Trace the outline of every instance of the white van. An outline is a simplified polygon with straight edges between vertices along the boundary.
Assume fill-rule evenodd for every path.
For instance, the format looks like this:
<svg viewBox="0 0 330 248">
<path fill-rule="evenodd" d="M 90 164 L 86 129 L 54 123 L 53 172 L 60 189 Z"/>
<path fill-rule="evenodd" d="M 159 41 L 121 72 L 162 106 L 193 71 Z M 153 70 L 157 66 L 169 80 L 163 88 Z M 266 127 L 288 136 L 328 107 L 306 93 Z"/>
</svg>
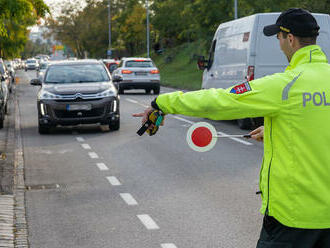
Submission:
<svg viewBox="0 0 330 248">
<path fill-rule="evenodd" d="M 281 13 L 265 13 L 263 14 L 257 14 L 232 21 L 220 24 L 213 39 L 208 60 L 206 60 L 202 57 L 198 62 L 200 69 L 204 69 L 202 87 L 202 89 L 215 88 L 227 88 L 240 82 L 248 81 L 278 72 L 283 72 L 288 64 L 287 58 L 280 49 L 279 43 L 275 36 L 266 37 L 263 33 L 264 26 L 274 24 Z M 317 44 L 320 45 L 330 61 L 330 15 L 326 14 L 313 14 L 317 21 L 320 28 Z M 248 129 L 253 126 L 253 120 L 250 119 L 238 120 L 240 128 Z"/>
</svg>

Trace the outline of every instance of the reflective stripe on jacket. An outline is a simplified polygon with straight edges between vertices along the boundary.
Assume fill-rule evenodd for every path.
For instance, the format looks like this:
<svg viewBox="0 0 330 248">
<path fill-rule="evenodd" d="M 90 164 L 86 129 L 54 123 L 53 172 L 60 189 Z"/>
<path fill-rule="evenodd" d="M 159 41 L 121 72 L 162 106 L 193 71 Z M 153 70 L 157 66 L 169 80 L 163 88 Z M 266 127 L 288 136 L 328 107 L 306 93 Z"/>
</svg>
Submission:
<svg viewBox="0 0 330 248">
<path fill-rule="evenodd" d="M 330 228 L 330 96 L 330 66 L 325 55 L 319 46 L 312 45 L 299 49 L 293 56 L 291 62 L 285 72 L 275 74 L 248 82 L 226 89 L 210 89 L 185 93 L 179 92 L 164 94 L 157 97 L 156 102 L 159 108 L 166 114 L 180 114 L 217 120 L 239 119 L 249 117 L 264 117 L 264 158 L 260 173 L 260 186 L 262 201 L 261 213 L 273 216 L 284 225 L 292 227 L 317 229 L 322 228 Z"/>
</svg>

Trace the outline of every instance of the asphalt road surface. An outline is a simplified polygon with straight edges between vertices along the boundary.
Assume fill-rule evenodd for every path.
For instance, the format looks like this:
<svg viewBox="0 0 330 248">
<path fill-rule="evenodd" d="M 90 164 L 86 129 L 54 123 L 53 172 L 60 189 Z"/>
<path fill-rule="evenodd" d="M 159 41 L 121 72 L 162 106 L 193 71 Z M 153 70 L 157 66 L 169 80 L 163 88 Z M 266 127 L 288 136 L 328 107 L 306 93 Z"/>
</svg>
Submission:
<svg viewBox="0 0 330 248">
<path fill-rule="evenodd" d="M 254 141 L 239 139 L 223 139 L 218 141 L 214 149 L 205 153 L 195 152 L 188 147 L 185 139 L 187 130 L 192 123 L 206 120 L 181 116 L 167 116 L 164 127 L 153 137 L 146 136 L 140 137 L 135 133 L 140 126 L 140 119 L 133 118 L 130 114 L 143 111 L 155 95 L 145 95 L 143 91 L 129 91 L 120 97 L 121 127 L 119 131 L 110 132 L 105 128 L 95 125 L 58 128 L 48 135 L 38 135 L 37 120 L 36 96 L 39 87 L 29 86 L 29 80 L 35 77 L 35 71 L 19 71 L 20 80 L 16 89 L 19 105 L 25 167 L 26 198 L 27 218 L 29 230 L 29 241 L 32 248 L 83 248 L 99 248 L 103 247 L 120 248 L 242 248 L 255 247 L 263 220 L 259 210 L 261 204 L 260 197 L 254 193 L 258 190 L 259 170 L 262 159 L 263 144 Z M 207 121 L 214 125 L 218 131 L 228 134 L 243 134 L 234 121 Z M 161 93 L 173 91 L 172 89 L 161 87 Z"/>
</svg>

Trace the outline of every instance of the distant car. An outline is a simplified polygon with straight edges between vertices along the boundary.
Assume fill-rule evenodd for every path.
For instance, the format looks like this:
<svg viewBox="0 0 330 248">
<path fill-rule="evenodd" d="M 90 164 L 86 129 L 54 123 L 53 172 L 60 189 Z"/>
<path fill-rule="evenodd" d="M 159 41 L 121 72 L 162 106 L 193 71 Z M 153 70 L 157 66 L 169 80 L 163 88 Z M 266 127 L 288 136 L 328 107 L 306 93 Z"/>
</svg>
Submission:
<svg viewBox="0 0 330 248">
<path fill-rule="evenodd" d="M 120 94 L 124 93 L 124 90 L 133 89 L 145 89 L 146 93 L 150 93 L 152 89 L 155 94 L 159 94 L 160 90 L 160 77 L 159 70 L 150 58 L 123 58 L 120 63 L 118 68 L 112 73 L 113 77 L 117 79 L 121 77 L 121 81 L 117 85 Z"/>
<path fill-rule="evenodd" d="M 38 129 L 40 134 L 44 134 L 48 133 L 51 127 L 56 127 L 56 125 L 70 125 L 99 123 L 103 125 L 108 125 L 111 131 L 120 129 L 120 122 L 119 97 L 116 89 L 112 82 L 111 76 L 103 63 L 95 60 L 79 60 L 77 61 L 66 61 L 50 64 L 45 73 L 42 82 L 38 79 L 31 80 L 31 85 L 41 85 L 38 95 L 37 103 L 38 109 Z"/>
<path fill-rule="evenodd" d="M 26 64 L 25 69 L 25 71 L 30 70 L 36 70 L 39 66 L 38 61 L 35 59 L 28 59 L 25 64 Z"/>
<path fill-rule="evenodd" d="M 106 66 L 111 74 L 113 73 L 113 71 L 117 69 L 120 61 L 113 59 L 104 59 L 103 62 Z"/>
<path fill-rule="evenodd" d="M 49 62 L 45 61 L 42 61 L 40 64 L 38 69 L 37 70 L 36 75 L 39 80 L 42 81 L 42 80 L 47 68 L 48 68 Z"/>
</svg>

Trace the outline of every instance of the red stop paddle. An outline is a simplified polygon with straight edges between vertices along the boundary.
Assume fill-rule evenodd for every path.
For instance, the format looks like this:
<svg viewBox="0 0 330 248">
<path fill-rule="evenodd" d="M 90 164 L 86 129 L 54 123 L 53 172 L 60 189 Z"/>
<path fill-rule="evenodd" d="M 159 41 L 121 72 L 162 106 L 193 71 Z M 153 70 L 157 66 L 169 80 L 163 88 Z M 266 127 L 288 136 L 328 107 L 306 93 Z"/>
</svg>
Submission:
<svg viewBox="0 0 330 248">
<path fill-rule="evenodd" d="M 249 138 L 252 136 L 248 134 L 242 135 L 219 135 L 214 127 L 210 124 L 206 122 L 198 122 L 194 124 L 188 129 L 188 130 L 186 139 L 189 146 L 192 149 L 199 152 L 205 152 L 211 150 L 215 145 L 218 138 L 234 138 L 232 137 L 241 138 Z"/>
</svg>

